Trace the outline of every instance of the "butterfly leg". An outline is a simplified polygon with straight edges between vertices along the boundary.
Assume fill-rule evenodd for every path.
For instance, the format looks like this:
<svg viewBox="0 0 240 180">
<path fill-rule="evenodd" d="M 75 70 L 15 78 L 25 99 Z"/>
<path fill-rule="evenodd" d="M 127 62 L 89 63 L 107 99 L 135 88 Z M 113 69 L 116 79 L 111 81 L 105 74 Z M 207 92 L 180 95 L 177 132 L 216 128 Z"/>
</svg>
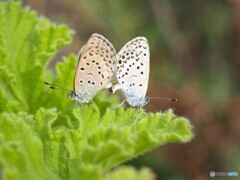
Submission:
<svg viewBox="0 0 240 180">
<path fill-rule="evenodd" d="M 126 99 L 125 99 L 115 108 L 119 108 L 120 107 L 125 103 Z"/>
<path fill-rule="evenodd" d="M 114 93 L 119 89 L 121 89 L 121 85 L 117 83 L 115 84 L 110 87 L 109 86 L 109 91 L 113 93 Z"/>
<path fill-rule="evenodd" d="M 108 89 L 112 87 L 113 86 L 112 83 L 108 83 L 105 87 L 105 89 Z"/>
<path fill-rule="evenodd" d="M 121 107 L 125 102 L 126 100 L 125 98 L 118 106 L 109 108 L 109 109 L 114 110 Z"/>
</svg>

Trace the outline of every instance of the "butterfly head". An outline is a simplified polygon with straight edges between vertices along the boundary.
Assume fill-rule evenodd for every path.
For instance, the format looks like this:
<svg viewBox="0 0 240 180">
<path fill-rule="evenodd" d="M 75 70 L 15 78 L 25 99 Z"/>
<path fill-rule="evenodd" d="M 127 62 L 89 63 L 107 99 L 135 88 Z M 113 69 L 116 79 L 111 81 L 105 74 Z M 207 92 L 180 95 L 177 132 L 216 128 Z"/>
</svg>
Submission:
<svg viewBox="0 0 240 180">
<path fill-rule="evenodd" d="M 132 96 L 133 97 L 128 97 L 127 100 L 128 104 L 133 107 L 143 107 L 147 104 L 149 103 L 150 99 L 148 98 L 142 97 L 138 98 L 140 97 L 136 97 Z"/>
<path fill-rule="evenodd" d="M 77 96 L 75 92 L 76 91 L 70 91 L 68 94 L 68 98 L 72 100 L 76 100 Z"/>
<path fill-rule="evenodd" d="M 68 98 L 72 100 L 74 100 L 81 103 L 86 103 L 90 102 L 93 95 L 91 95 L 88 93 L 79 93 L 75 91 L 70 91 L 68 94 Z"/>
</svg>

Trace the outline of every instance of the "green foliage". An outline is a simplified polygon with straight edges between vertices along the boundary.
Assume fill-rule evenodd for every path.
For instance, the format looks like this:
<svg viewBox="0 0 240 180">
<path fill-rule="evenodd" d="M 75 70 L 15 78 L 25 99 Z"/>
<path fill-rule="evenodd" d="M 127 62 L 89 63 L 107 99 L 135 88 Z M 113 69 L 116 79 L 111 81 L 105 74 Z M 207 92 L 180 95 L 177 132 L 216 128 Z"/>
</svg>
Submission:
<svg viewBox="0 0 240 180">
<path fill-rule="evenodd" d="M 38 18 L 34 12 L 27 9 L 23 10 L 20 9 L 20 4 L 11 2 L 12 3 L 1 3 L 0 20 L 0 66 L 1 88 L 8 97 L 7 106 L 11 112 L 21 111 L 20 110 L 33 113 L 38 109 L 40 105 L 44 104 L 44 98 L 42 98 L 45 88 L 42 84 L 44 77 L 44 69 L 51 58 L 66 44 L 71 42 L 71 36 L 72 32 L 64 25 L 57 26 L 51 23 L 45 18 Z"/>
<path fill-rule="evenodd" d="M 149 169 L 145 168 L 140 169 L 139 173 L 135 168 L 128 166 L 125 167 L 120 167 L 111 172 L 106 175 L 106 179 L 109 180 L 113 180 L 111 179 L 118 180 L 122 180 L 124 176 L 124 178 L 126 180 L 150 180 L 154 179 L 155 176 Z"/>
<path fill-rule="evenodd" d="M 66 97 L 66 92 L 54 91 L 44 86 L 43 81 L 47 79 L 66 88 L 71 88 L 77 59 L 73 54 L 65 57 L 63 62 L 59 62 L 56 67 L 56 75 L 46 69 L 49 61 L 63 46 L 71 42 L 71 31 L 64 25 L 56 25 L 43 18 L 36 17 L 35 12 L 25 9 L 21 9 L 19 3 L 11 1 L 7 3 L 0 3 L 0 111 L 0 161 L 1 173 L 4 179 L 120 179 L 124 173 L 127 178 L 144 179 L 150 175 L 150 171 L 145 169 L 138 172 L 132 168 L 126 167 L 109 172 L 110 169 L 151 149 L 170 142 L 187 142 L 192 138 L 191 127 L 186 118 L 175 117 L 171 110 L 165 113 L 150 114 L 140 110 L 129 109 L 125 111 L 123 108 L 113 109 L 108 108 L 115 105 L 117 101 L 114 97 L 109 98 L 106 92 L 101 92 L 94 98 L 95 104 L 85 104 L 80 108 Z"/>
</svg>

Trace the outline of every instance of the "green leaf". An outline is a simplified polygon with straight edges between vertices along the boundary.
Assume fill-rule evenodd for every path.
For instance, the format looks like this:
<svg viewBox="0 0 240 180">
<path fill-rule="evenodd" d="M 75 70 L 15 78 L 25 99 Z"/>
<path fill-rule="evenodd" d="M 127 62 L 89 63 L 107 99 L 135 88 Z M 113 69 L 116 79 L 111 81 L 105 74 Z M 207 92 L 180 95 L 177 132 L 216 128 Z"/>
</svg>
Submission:
<svg viewBox="0 0 240 180">
<path fill-rule="evenodd" d="M 11 74 L 7 79 L 2 72 L 0 75 L 0 79 L 5 79 L 5 81 L 0 84 L 4 86 L 8 96 L 22 104 L 21 109 L 26 111 L 35 112 L 38 108 L 38 102 L 41 101 L 42 92 L 44 88 L 42 84 L 44 75 L 43 67 L 44 69 L 51 58 L 66 44 L 70 43 L 72 31 L 71 31 L 64 25 L 58 26 L 49 22 L 47 19 L 37 17 L 35 12 L 26 9 L 22 10 L 19 2 L 10 1 L 9 3 L 1 3 L 0 20 L 0 63 L 5 65 L 4 67 L 4 73 Z M 14 88 L 12 83 L 8 82 L 14 82 Z"/>
<path fill-rule="evenodd" d="M 124 112 L 123 108 L 120 108 L 115 111 L 110 109 L 101 119 L 99 116 L 89 116 L 82 119 L 82 113 L 80 109 L 73 110 L 75 117 L 80 120 L 84 130 L 83 135 L 86 139 L 86 144 L 83 150 L 84 156 L 85 158 L 81 160 L 88 164 L 99 164 L 102 168 L 106 170 L 118 164 L 133 158 L 151 149 L 169 142 L 186 142 L 190 140 L 192 136 L 191 131 L 191 126 L 185 118 L 178 118 L 174 116 L 171 110 L 166 113 L 149 114 L 149 115 L 141 110 L 137 111 L 130 109 Z M 91 114 L 89 111 L 85 114 Z M 84 115 L 86 110 L 84 109 Z"/>
<path fill-rule="evenodd" d="M 103 177 L 101 173 L 99 168 L 95 166 L 89 165 L 80 165 L 73 175 L 73 176 L 69 178 L 73 180 L 79 179 L 88 180 L 88 179 L 101 180 L 103 179 Z"/>
<path fill-rule="evenodd" d="M 93 174 L 100 177 L 100 172 L 104 172 L 121 163 L 137 156 L 151 149 L 169 142 L 185 142 L 191 140 L 191 128 L 189 123 L 183 118 L 174 118 L 172 112 L 152 114 L 148 115 L 142 111 L 134 111 L 131 109 L 125 111 L 121 108 L 114 110 L 110 110 L 105 114 L 108 116 L 115 111 L 117 115 L 115 117 L 116 123 L 113 121 L 109 121 L 107 127 L 105 121 L 105 115 L 100 117 L 98 109 L 93 103 L 74 110 L 74 116 L 77 118 L 71 120 L 71 116 L 59 114 L 55 109 L 47 110 L 40 108 L 34 116 L 23 113 L 14 114 L 4 113 L 0 115 L 0 133 L 1 139 L 0 152 L 1 158 L 0 162 L 5 169 L 14 166 L 18 167 L 23 163 L 26 165 L 19 169 L 16 175 L 22 171 L 33 174 L 25 174 L 24 177 L 32 177 L 36 175 L 40 177 L 48 176 L 49 178 L 58 177 L 62 179 L 71 178 L 81 178 L 90 176 Z M 66 121 L 65 126 L 57 123 L 62 118 Z M 16 150 L 16 146 L 19 150 L 16 155 L 12 154 Z M 40 174 L 47 169 L 49 170 L 42 175 Z M 136 119 L 132 119 L 135 115 L 139 117 Z M 8 144 L 14 144 L 14 147 L 10 146 Z M 126 119 L 121 119 L 122 115 Z"/>
<path fill-rule="evenodd" d="M 17 112 L 20 107 L 21 107 L 19 102 L 24 102 L 24 100 L 16 89 L 17 89 L 15 75 L 9 71 L 7 69 L 5 66 L 0 66 L 0 74 L 1 80 L 0 78 L 1 88 L 4 92 L 2 92 L 3 100 L 2 98 L 3 104 L 1 105 L 5 106 L 6 109 L 5 110 Z M 24 106 L 27 104 L 22 103 L 22 106 Z M 5 102 L 4 103 L 4 98 L 7 101 Z"/>
<path fill-rule="evenodd" d="M 138 171 L 134 168 L 130 166 L 124 166 L 114 169 L 113 171 L 106 174 L 106 180 L 113 180 L 111 179 L 118 180 L 122 180 L 124 176 L 124 179 L 126 180 L 151 180 L 155 179 L 155 176 L 153 172 L 151 172 L 151 170 L 147 168 L 142 168 Z"/>
<path fill-rule="evenodd" d="M 4 110 L 8 110 L 7 104 L 7 100 L 6 95 L 3 89 L 1 87 L 0 89 L 0 113 L 4 111 Z"/>
<path fill-rule="evenodd" d="M 43 145 L 39 138 L 35 135 L 30 127 L 25 123 L 33 120 L 33 116 L 30 116 L 25 113 L 20 113 L 16 115 L 12 114 L 4 113 L 0 115 L 0 161 L 1 167 L 3 167 L 3 179 L 28 179 L 32 178 L 37 179 L 58 179 L 56 175 L 55 175 L 45 166 L 43 156 Z"/>
</svg>

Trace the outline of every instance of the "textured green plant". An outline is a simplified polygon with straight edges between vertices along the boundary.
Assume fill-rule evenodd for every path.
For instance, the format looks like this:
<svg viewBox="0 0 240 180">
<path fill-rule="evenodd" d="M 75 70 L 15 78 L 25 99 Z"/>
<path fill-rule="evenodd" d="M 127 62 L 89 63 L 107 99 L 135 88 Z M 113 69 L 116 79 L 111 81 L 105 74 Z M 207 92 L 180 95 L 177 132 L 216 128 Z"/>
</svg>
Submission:
<svg viewBox="0 0 240 180">
<path fill-rule="evenodd" d="M 101 92 L 94 98 L 95 104 L 85 104 L 81 108 L 67 98 L 65 92 L 49 90 L 42 82 L 47 79 L 65 87 L 71 89 L 77 59 L 75 55 L 70 55 L 56 65 L 56 75 L 47 68 L 48 63 L 55 54 L 65 45 L 71 42 L 72 31 L 64 25 L 56 25 L 44 18 L 37 17 L 36 13 L 27 9 L 21 9 L 19 2 L 10 1 L 6 3 L 0 3 L 0 121 L 0 175 L 5 179 L 121 179 L 123 174 L 127 178 L 143 179 L 153 176 L 150 170 L 143 169 L 139 172 L 129 167 L 117 168 L 113 171 L 109 171 L 120 164 L 158 146 L 171 142 L 187 142 L 192 138 L 191 127 L 187 119 L 175 116 L 170 109 L 167 113 L 147 113 L 142 110 L 129 109 L 125 111 L 123 108 L 113 109 L 108 108 L 117 103 L 114 97 L 108 98 L 106 92 Z"/>
</svg>

